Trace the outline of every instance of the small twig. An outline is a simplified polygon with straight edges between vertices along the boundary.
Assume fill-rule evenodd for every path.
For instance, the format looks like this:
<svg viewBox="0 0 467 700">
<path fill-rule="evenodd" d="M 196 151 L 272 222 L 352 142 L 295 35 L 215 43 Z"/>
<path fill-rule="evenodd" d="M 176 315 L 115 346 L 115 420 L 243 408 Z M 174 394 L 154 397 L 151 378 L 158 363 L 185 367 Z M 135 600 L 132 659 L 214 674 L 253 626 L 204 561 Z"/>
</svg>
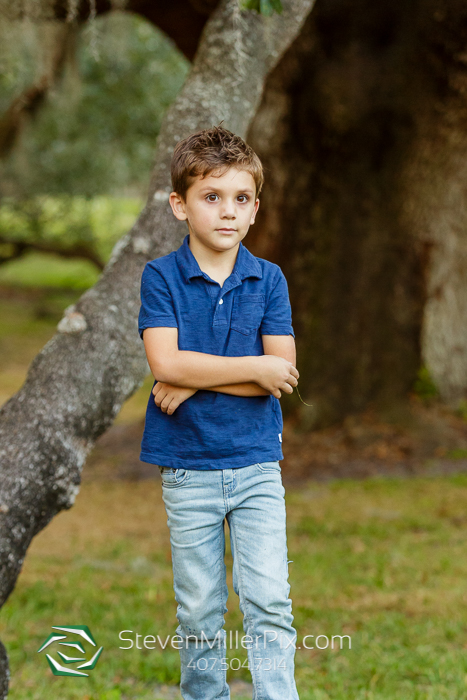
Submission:
<svg viewBox="0 0 467 700">
<path fill-rule="evenodd" d="M 303 400 L 298 389 L 298 385 L 297 387 L 295 387 L 300 400 L 304 405 L 311 407 L 313 407 L 313 404 L 309 404 L 304 401 Z"/>
</svg>

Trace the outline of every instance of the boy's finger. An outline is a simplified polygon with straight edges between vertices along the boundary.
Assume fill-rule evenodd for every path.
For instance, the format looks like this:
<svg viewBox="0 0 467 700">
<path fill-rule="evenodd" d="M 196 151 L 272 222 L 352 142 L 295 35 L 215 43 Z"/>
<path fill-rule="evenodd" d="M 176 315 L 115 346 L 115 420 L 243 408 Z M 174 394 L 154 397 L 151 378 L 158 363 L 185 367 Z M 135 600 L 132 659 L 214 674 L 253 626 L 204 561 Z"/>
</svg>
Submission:
<svg viewBox="0 0 467 700">
<path fill-rule="evenodd" d="M 167 413 L 168 415 L 172 415 L 176 409 L 177 409 L 179 404 L 177 400 L 175 399 L 173 399 L 170 403 L 167 409 Z"/>
<path fill-rule="evenodd" d="M 171 400 L 170 397 L 168 397 L 166 396 L 160 405 L 161 410 L 165 413 L 166 412 Z"/>
</svg>

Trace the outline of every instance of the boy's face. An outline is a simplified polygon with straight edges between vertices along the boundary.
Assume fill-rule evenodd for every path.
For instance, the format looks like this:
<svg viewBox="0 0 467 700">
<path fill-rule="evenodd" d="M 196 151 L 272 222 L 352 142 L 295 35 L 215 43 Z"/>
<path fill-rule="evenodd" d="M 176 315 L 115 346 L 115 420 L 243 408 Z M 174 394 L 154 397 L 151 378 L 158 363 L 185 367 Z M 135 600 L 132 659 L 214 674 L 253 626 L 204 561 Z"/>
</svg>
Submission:
<svg viewBox="0 0 467 700">
<path fill-rule="evenodd" d="M 254 222 L 260 199 L 255 199 L 255 183 L 252 175 L 246 171 L 231 167 L 220 176 L 209 175 L 204 178 L 198 177 L 188 189 L 185 200 L 173 191 L 170 196 L 170 203 L 174 214 L 178 220 L 187 220 L 190 234 L 190 244 L 193 237 L 196 247 L 211 251 L 223 252 L 238 248 L 239 243 L 246 235 L 250 226 Z"/>
</svg>

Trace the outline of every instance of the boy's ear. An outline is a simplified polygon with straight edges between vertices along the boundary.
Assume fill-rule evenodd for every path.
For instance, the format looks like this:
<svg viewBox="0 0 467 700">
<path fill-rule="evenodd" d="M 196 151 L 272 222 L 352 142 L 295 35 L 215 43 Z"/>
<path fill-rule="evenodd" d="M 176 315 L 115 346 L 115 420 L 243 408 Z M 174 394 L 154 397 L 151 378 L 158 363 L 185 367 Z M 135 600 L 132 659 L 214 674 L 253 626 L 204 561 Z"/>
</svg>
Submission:
<svg viewBox="0 0 467 700">
<path fill-rule="evenodd" d="M 183 199 L 179 194 L 175 192 L 171 192 L 169 198 L 169 202 L 172 209 L 174 215 L 178 220 L 183 221 L 187 219 L 187 216 L 185 212 L 185 203 Z"/>
<path fill-rule="evenodd" d="M 250 221 L 250 225 L 254 224 L 255 220 L 255 217 L 259 207 L 260 201 L 259 199 L 256 199 L 254 208 Z"/>
</svg>

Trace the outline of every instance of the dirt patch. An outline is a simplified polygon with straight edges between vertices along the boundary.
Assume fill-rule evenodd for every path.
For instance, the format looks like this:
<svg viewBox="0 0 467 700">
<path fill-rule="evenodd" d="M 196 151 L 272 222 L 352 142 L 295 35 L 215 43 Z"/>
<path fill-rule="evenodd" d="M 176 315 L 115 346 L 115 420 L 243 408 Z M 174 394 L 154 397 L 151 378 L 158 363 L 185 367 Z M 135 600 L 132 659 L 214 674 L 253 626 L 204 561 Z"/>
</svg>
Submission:
<svg viewBox="0 0 467 700">
<path fill-rule="evenodd" d="M 139 460 L 140 445 L 144 427 L 144 419 L 126 424 L 115 424 L 103 435 L 97 441 L 93 451 L 87 461 L 83 473 L 83 480 L 123 480 L 137 481 L 154 478 L 160 478 L 159 468 L 155 465 L 144 463 Z"/>
<path fill-rule="evenodd" d="M 291 482 L 311 478 L 321 480 L 336 478 L 364 478 L 377 475 L 394 476 L 437 475 L 467 471 L 467 423 L 464 417 L 438 401 L 425 403 L 413 395 L 407 403 L 382 413 L 370 408 L 364 412 L 348 416 L 342 424 L 305 434 L 299 432 L 290 425 L 285 433 L 284 461 L 286 478 Z"/>
</svg>

